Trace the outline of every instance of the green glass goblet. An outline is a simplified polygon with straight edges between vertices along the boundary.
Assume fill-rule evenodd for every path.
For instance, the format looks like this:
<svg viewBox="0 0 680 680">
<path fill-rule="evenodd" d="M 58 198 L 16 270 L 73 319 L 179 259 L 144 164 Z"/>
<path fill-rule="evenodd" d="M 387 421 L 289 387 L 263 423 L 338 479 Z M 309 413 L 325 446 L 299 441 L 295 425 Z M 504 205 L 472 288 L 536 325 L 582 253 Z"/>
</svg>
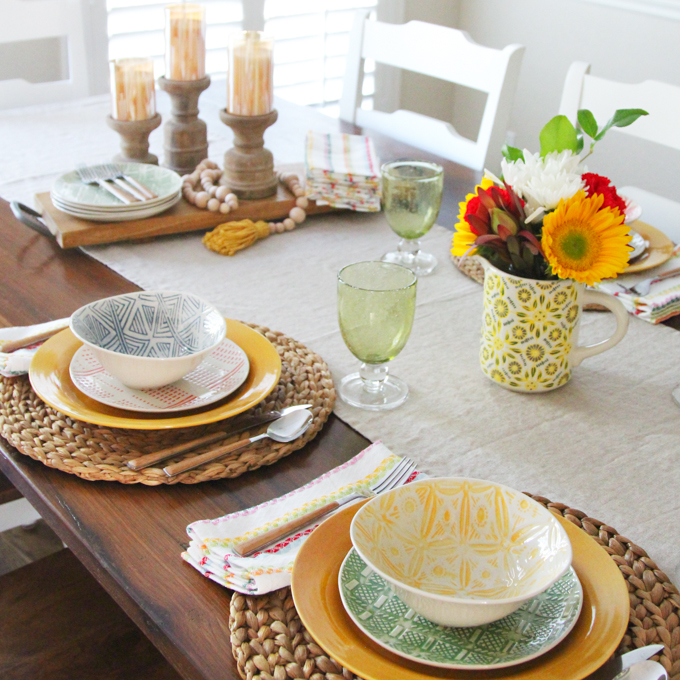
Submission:
<svg viewBox="0 0 680 680">
<path fill-rule="evenodd" d="M 389 252 L 382 257 L 382 261 L 403 265 L 411 269 L 419 276 L 431 274 L 438 263 L 434 255 L 421 251 L 420 238 L 426 234 L 434 224 L 440 210 L 443 188 L 443 168 L 435 163 L 413 160 L 400 160 L 384 164 L 382 168 L 382 194 L 383 210 L 390 227 L 401 239 L 397 251 Z"/>
<path fill-rule="evenodd" d="M 403 266 L 377 261 L 355 263 L 344 268 L 338 273 L 338 303 L 339 325 L 345 343 L 354 356 L 362 362 L 359 372 L 348 375 L 341 380 L 338 392 L 343 401 L 357 407 L 372 410 L 392 409 L 403 403 L 408 396 L 408 386 L 404 381 L 389 374 L 387 363 L 399 354 L 409 338 L 414 318 L 417 280 L 412 270 Z"/>
</svg>

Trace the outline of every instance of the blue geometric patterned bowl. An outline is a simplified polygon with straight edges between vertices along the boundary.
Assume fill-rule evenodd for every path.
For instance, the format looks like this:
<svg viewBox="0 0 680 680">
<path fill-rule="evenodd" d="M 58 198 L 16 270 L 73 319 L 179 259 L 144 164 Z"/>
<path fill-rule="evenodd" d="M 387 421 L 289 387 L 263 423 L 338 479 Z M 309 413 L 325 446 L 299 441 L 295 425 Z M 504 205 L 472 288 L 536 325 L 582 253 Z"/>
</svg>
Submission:
<svg viewBox="0 0 680 680">
<path fill-rule="evenodd" d="M 128 387 L 139 389 L 155 388 L 175 382 L 199 365 L 204 358 L 223 341 L 226 334 L 226 321 L 214 306 L 190 293 L 143 291 L 103 299 L 89 304 L 77 310 L 71 317 L 70 327 L 75 336 L 92 350 L 106 370 Z"/>
</svg>

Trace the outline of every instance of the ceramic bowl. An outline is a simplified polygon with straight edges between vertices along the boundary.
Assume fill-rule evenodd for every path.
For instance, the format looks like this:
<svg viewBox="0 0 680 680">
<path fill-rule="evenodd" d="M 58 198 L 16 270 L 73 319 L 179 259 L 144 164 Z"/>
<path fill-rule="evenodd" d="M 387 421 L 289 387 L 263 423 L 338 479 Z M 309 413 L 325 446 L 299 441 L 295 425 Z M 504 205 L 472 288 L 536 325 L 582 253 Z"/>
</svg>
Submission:
<svg viewBox="0 0 680 680">
<path fill-rule="evenodd" d="M 226 335 L 226 321 L 214 306 L 189 293 L 142 291 L 99 300 L 77 310 L 71 317 L 70 327 L 75 336 L 90 348 L 107 371 L 128 387 L 139 389 L 157 388 L 175 382 L 198 366 L 206 356 L 220 344 Z"/>
<path fill-rule="evenodd" d="M 388 582 L 399 598 L 418 614 L 440 625 L 461 627 L 482 625 L 505 617 L 556 582 L 570 566 L 572 557 L 571 545 L 564 529 L 548 510 L 522 493 L 496 483 L 468 478 L 436 478 L 417 481 L 379 495 L 362 507 L 353 519 L 350 532 L 353 545 L 364 561 Z"/>
</svg>

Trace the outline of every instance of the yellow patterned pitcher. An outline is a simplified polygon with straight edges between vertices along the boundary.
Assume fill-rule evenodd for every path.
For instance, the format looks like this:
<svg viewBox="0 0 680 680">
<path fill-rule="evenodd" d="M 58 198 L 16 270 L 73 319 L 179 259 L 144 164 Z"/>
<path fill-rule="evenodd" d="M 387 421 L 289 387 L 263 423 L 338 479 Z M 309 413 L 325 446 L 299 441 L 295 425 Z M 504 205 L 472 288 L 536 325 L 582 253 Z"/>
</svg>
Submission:
<svg viewBox="0 0 680 680">
<path fill-rule="evenodd" d="M 483 259 L 485 271 L 484 294 L 484 311 L 480 357 L 483 372 L 492 380 L 508 389 L 520 392 L 539 392 L 552 390 L 569 382 L 572 370 L 586 358 L 605 351 L 619 343 L 626 333 L 629 319 L 626 310 L 618 300 L 602 292 L 586 290 L 583 284 L 570 280 L 543 281 L 517 277 L 498 270 Z M 577 346 L 582 305 L 596 303 L 609 309 L 616 316 L 617 328 L 611 337 L 594 345 Z"/>
</svg>

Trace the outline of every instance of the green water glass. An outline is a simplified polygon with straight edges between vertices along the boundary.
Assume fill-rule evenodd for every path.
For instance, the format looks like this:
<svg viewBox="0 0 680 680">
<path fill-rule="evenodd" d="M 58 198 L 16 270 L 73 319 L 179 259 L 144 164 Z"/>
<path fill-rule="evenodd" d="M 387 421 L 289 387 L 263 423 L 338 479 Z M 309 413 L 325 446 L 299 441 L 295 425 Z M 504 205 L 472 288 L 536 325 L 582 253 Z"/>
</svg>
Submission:
<svg viewBox="0 0 680 680">
<path fill-rule="evenodd" d="M 440 209 L 443 190 L 443 168 L 435 163 L 413 160 L 400 160 L 384 164 L 381 169 L 382 175 L 382 202 L 384 214 L 391 228 L 401 239 L 397 250 L 384 254 L 382 261 L 398 264 L 408 267 L 419 276 L 429 275 L 435 269 L 437 262 L 435 256 L 421 250 L 420 238 L 427 234 L 436 221 Z"/>
<path fill-rule="evenodd" d="M 408 385 L 402 380 L 389 374 L 387 363 L 400 353 L 410 336 L 415 312 L 416 288 L 417 277 L 409 268 L 389 263 L 375 261 L 357 263 L 343 268 L 338 275 L 338 313 L 340 330 L 345 343 L 354 356 L 362 362 L 359 372 L 350 374 L 341 380 L 338 392 L 343 401 L 354 406 L 371 410 L 393 409 L 403 403 L 408 396 Z"/>
</svg>

